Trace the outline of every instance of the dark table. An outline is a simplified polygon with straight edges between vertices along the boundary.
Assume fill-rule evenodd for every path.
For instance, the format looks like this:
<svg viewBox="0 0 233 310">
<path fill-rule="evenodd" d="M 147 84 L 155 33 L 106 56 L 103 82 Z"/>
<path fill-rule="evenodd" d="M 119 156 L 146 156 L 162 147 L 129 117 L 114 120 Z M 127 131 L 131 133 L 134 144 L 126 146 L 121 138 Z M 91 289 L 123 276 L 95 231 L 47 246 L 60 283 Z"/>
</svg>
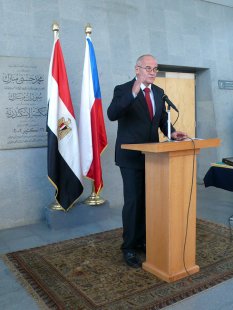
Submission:
<svg viewBox="0 0 233 310">
<path fill-rule="evenodd" d="M 213 186 L 219 188 L 233 192 L 233 169 L 231 168 L 226 168 L 222 167 L 212 166 L 207 172 L 204 178 L 204 181 L 205 187 Z M 233 224 L 233 215 L 229 217 L 228 222 L 229 220 L 229 225 L 232 226 Z"/>
<path fill-rule="evenodd" d="M 233 170 L 232 168 L 228 168 L 218 167 L 212 166 L 205 175 L 204 180 L 205 187 L 213 186 L 219 188 L 224 189 L 229 191 L 233 191 Z"/>
</svg>

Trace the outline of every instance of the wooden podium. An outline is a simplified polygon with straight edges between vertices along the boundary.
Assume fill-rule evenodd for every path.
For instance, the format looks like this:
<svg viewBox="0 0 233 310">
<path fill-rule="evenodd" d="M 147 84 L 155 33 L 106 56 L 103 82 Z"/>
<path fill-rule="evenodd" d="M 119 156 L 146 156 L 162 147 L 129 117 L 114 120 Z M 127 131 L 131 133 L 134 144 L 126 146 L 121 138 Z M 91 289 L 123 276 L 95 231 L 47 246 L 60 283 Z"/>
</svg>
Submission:
<svg viewBox="0 0 233 310">
<path fill-rule="evenodd" d="M 199 266 L 195 263 L 196 249 L 196 154 L 200 154 L 200 149 L 205 148 L 215 147 L 220 145 L 220 139 L 214 139 L 172 142 L 137 144 L 124 144 L 121 148 L 131 150 L 140 151 L 145 154 L 146 196 L 146 260 L 143 264 L 143 269 L 155 275 L 166 282 L 172 282 L 199 271 Z"/>
</svg>

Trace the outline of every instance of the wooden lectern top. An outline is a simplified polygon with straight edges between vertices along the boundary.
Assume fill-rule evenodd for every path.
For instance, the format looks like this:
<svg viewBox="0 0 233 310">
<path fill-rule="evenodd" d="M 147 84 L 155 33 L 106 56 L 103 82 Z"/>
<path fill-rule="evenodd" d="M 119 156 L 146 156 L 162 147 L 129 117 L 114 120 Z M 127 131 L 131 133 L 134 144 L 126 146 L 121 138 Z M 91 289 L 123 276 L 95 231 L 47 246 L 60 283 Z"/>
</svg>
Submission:
<svg viewBox="0 0 233 310">
<path fill-rule="evenodd" d="M 198 149 L 215 147 L 219 146 L 221 141 L 219 138 L 215 138 L 211 139 L 199 139 L 179 141 L 173 141 L 157 143 L 153 143 L 131 144 L 122 144 L 120 148 L 125 149 L 139 151 L 151 153 L 160 153 L 177 151 L 188 150 L 193 150 L 195 144 L 195 149 Z"/>
</svg>

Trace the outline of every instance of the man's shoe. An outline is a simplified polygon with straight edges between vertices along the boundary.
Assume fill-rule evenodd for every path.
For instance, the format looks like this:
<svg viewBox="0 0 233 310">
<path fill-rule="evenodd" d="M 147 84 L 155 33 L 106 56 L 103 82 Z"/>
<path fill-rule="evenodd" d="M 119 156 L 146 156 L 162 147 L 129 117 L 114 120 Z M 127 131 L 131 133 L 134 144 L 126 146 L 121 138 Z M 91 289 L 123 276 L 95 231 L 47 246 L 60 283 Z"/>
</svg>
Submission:
<svg viewBox="0 0 233 310">
<path fill-rule="evenodd" d="M 140 268 L 142 265 L 141 261 L 137 255 L 135 251 L 131 250 L 124 250 L 123 252 L 123 256 L 125 261 L 128 266 L 135 268 Z"/>
<path fill-rule="evenodd" d="M 140 244 L 136 246 L 136 250 L 137 250 L 144 253 L 145 255 L 146 253 L 146 243 L 142 243 L 144 244 Z"/>
</svg>

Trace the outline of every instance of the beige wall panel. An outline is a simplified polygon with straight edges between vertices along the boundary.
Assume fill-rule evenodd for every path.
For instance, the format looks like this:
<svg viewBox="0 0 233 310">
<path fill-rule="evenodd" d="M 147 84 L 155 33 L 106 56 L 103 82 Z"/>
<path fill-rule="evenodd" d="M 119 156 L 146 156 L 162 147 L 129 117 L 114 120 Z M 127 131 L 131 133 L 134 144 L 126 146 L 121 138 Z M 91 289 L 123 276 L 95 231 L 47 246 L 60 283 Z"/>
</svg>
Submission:
<svg viewBox="0 0 233 310">
<path fill-rule="evenodd" d="M 180 130 L 185 132 L 191 137 L 195 137 L 195 83 L 194 74 L 178 73 L 166 73 L 166 78 L 156 78 L 155 84 L 164 89 L 165 92 L 171 101 L 175 104 L 179 111 L 179 118 L 175 125 L 176 130 Z M 171 121 L 173 125 L 178 115 L 177 112 L 171 109 Z M 162 133 L 160 133 L 160 141 L 166 140 Z"/>
<path fill-rule="evenodd" d="M 166 84 L 166 79 L 165 78 L 157 77 L 155 80 L 154 84 L 161 88 L 165 90 Z"/>
<path fill-rule="evenodd" d="M 195 136 L 195 79 L 186 79 L 178 78 L 180 79 L 170 78 L 166 78 L 166 93 L 171 101 L 176 105 L 179 111 L 179 118 L 175 126 L 176 130 L 180 130 L 184 131 L 191 137 Z M 171 119 L 173 125 L 177 117 L 177 112 L 172 109 L 171 112 Z"/>
</svg>

